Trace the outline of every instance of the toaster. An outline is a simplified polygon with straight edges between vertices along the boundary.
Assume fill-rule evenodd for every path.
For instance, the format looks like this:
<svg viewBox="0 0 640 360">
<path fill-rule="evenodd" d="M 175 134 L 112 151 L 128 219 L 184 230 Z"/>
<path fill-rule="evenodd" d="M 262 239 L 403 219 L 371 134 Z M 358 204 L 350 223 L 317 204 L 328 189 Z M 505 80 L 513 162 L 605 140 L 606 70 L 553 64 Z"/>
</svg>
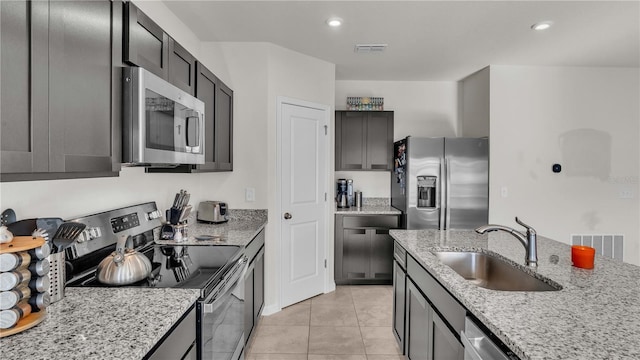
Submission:
<svg viewBox="0 0 640 360">
<path fill-rule="evenodd" d="M 228 221 L 228 210 L 226 202 L 214 201 L 203 201 L 199 203 L 197 214 L 197 221 L 207 223 L 222 223 Z"/>
</svg>

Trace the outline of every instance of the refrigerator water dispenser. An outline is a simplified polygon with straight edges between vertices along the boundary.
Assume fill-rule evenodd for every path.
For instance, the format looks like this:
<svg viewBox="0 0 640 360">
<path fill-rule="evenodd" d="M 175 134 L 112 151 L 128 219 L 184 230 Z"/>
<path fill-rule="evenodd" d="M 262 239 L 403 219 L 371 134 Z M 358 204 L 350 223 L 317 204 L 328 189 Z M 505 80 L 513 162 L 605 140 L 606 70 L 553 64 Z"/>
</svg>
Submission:
<svg viewBox="0 0 640 360">
<path fill-rule="evenodd" d="M 435 208 L 436 204 L 436 189 L 437 177 L 433 176 L 417 176 L 417 182 L 418 192 L 417 207 L 422 208 Z"/>
</svg>

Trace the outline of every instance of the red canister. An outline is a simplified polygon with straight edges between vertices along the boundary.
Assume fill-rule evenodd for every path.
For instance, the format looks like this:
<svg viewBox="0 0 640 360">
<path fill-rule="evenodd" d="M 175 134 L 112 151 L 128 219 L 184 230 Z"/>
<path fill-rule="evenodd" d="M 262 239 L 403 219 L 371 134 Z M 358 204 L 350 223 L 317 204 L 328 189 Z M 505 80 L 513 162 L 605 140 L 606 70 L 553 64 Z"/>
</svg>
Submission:
<svg viewBox="0 0 640 360">
<path fill-rule="evenodd" d="M 593 269 L 594 267 L 595 248 L 587 246 L 581 246 L 575 245 L 571 247 L 571 258 L 574 266 L 579 268 L 588 269 Z"/>
</svg>

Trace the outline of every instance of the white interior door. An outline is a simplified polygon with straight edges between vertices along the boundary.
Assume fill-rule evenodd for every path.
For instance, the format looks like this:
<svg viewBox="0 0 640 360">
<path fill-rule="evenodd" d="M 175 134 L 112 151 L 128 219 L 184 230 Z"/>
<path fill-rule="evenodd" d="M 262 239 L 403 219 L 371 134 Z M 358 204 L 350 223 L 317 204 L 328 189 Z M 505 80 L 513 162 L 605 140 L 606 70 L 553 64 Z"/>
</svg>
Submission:
<svg viewBox="0 0 640 360">
<path fill-rule="evenodd" d="M 290 305 L 324 292 L 326 237 L 326 203 L 325 196 L 327 180 L 326 148 L 327 144 L 326 126 L 328 122 L 328 107 L 321 106 L 295 101 L 282 101 L 280 105 L 280 153 L 281 185 L 280 189 L 281 267 L 281 308 Z"/>
</svg>

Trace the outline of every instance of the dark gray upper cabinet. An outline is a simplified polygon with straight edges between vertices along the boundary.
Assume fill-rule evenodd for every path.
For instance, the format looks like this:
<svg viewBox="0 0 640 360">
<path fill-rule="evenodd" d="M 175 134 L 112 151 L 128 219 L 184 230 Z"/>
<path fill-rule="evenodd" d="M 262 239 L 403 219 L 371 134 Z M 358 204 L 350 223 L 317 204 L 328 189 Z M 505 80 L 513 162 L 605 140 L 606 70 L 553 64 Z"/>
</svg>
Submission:
<svg viewBox="0 0 640 360">
<path fill-rule="evenodd" d="M 47 2 L 7 1 L 0 1 L 0 30 L 1 54 L 0 69 L 2 81 L 0 83 L 0 116 L 1 120 L 0 143 L 1 148 L 0 171 L 3 181 L 8 173 L 29 173 L 38 172 L 45 173 L 49 172 L 48 147 L 48 6 Z"/>
<path fill-rule="evenodd" d="M 124 49 L 124 58 L 127 63 L 141 67 L 168 81 L 177 87 L 190 94 L 195 95 L 196 73 L 196 58 L 177 42 L 167 34 L 164 30 L 133 4 L 130 2 L 126 4 L 124 36 L 125 40 Z"/>
<path fill-rule="evenodd" d="M 393 112 L 368 112 L 366 135 L 367 133 L 366 160 L 366 169 L 375 170 L 392 170 L 393 144 Z"/>
<path fill-rule="evenodd" d="M 2 2 L 2 97 L 1 101 L 2 123 L 2 180 L 6 181 L 105 176 L 116 176 L 120 168 L 120 102 L 121 32 L 122 2 L 100 1 Z"/>
<path fill-rule="evenodd" d="M 111 21 L 111 3 L 107 1 L 50 1 L 49 56 L 49 108 L 50 172 L 94 172 L 118 170 L 112 169 L 111 116 L 112 79 L 111 62 L 111 27 L 104 25 Z M 90 22 L 82 19 L 93 19 Z"/>
<path fill-rule="evenodd" d="M 169 35 L 158 25 L 132 3 L 130 1 L 125 5 L 124 42 L 124 58 L 126 62 L 143 68 L 166 80 L 169 80 Z"/>
<path fill-rule="evenodd" d="M 217 171 L 216 154 L 216 133 L 215 128 L 216 116 L 215 112 L 216 108 L 216 96 L 219 80 L 216 76 L 199 62 L 196 63 L 196 96 L 205 103 L 205 164 L 194 166 L 194 168 L 203 171 Z"/>
<path fill-rule="evenodd" d="M 233 171 L 233 91 L 227 86 L 223 82 L 219 82 L 216 93 L 215 125 L 216 141 L 216 162 L 218 171 Z"/>
<path fill-rule="evenodd" d="M 335 167 L 336 171 L 345 170 L 375 170 L 388 171 L 392 169 L 393 137 L 393 111 L 336 111 L 336 150 Z"/>
<path fill-rule="evenodd" d="M 196 74 L 196 58 L 191 54 L 172 38 L 169 38 L 169 81 L 176 86 L 186 92 L 192 95 L 195 95 Z"/>
<path fill-rule="evenodd" d="M 361 112 L 347 112 L 339 111 L 335 113 L 336 125 L 336 157 L 335 161 L 336 170 L 361 170 L 365 169 L 366 157 L 366 135 L 367 113 Z"/>
</svg>

